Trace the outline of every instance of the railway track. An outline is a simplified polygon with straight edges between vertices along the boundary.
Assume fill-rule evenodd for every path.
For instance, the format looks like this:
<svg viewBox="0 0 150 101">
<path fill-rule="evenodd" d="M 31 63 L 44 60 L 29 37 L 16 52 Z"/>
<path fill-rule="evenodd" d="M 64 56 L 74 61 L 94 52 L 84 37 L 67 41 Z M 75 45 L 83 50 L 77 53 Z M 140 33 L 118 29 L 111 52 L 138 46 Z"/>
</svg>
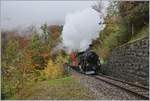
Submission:
<svg viewBox="0 0 150 101">
<path fill-rule="evenodd" d="M 130 93 L 134 94 L 134 95 L 139 97 L 145 100 L 148 100 L 149 98 L 149 88 L 147 87 L 143 87 L 145 86 L 138 85 L 124 81 L 114 78 L 110 77 L 111 76 L 101 75 L 95 75 L 93 76 L 92 74 L 93 77 L 104 82 L 105 82 L 109 84 L 117 87 Z"/>
</svg>

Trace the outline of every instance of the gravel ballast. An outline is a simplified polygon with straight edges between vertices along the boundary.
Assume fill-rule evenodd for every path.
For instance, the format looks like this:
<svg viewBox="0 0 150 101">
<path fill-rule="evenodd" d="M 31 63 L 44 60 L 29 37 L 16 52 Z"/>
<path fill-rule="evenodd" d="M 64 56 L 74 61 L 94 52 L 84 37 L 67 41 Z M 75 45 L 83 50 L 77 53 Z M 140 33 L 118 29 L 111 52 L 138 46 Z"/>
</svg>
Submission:
<svg viewBox="0 0 150 101">
<path fill-rule="evenodd" d="M 141 98 L 132 94 L 121 89 L 109 84 L 102 81 L 98 80 L 91 76 L 82 74 L 80 73 L 78 73 L 74 71 L 72 73 L 73 78 L 77 80 L 83 85 L 85 86 L 93 92 L 96 97 L 97 100 L 141 100 Z"/>
</svg>

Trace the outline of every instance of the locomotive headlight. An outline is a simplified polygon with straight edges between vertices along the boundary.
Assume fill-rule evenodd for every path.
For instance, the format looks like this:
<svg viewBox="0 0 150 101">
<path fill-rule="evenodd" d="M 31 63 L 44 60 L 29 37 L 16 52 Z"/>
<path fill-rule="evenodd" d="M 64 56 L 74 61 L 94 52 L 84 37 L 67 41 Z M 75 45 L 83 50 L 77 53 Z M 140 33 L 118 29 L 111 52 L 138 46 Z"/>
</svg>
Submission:
<svg viewBox="0 0 150 101">
<path fill-rule="evenodd" d="M 88 66 L 89 66 L 88 62 L 87 65 Z"/>
<path fill-rule="evenodd" d="M 100 62 L 98 65 L 101 66 Z"/>
</svg>

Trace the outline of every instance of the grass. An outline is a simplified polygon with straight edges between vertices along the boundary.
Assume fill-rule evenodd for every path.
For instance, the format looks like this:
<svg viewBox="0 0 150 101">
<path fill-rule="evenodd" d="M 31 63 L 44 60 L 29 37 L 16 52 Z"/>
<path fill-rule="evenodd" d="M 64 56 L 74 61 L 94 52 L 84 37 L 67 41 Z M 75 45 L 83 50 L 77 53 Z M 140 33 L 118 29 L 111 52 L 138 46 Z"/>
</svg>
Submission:
<svg viewBox="0 0 150 101">
<path fill-rule="evenodd" d="M 130 41 L 127 43 L 132 43 L 133 42 L 141 39 L 148 36 L 149 34 L 149 26 L 144 26 L 141 31 L 139 31 L 136 35 L 132 37 Z"/>
<path fill-rule="evenodd" d="M 73 80 L 71 76 L 66 77 L 57 79 L 51 80 L 48 81 L 49 85 L 53 85 L 51 86 L 56 85 L 63 85 L 61 84 L 72 82 Z"/>
<path fill-rule="evenodd" d="M 82 100 L 95 99 L 95 98 L 91 91 L 90 91 L 86 88 L 73 79 L 71 76 L 68 76 L 68 77 L 57 79 L 51 80 L 47 80 L 40 82 L 37 83 L 31 87 L 26 88 L 21 91 L 18 96 L 14 97 L 14 99 L 25 100 Z"/>
</svg>

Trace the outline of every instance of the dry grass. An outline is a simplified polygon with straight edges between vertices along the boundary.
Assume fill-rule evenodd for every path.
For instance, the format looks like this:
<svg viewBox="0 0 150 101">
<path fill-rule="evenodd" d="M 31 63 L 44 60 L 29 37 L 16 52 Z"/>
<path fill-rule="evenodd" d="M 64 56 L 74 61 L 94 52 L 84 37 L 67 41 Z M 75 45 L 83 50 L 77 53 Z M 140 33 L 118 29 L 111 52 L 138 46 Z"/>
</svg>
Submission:
<svg viewBox="0 0 150 101">
<path fill-rule="evenodd" d="M 15 99 L 32 100 L 80 100 L 78 99 L 82 100 L 95 99 L 94 95 L 92 95 L 91 91 L 90 91 L 86 88 L 81 85 L 77 82 L 72 79 L 72 77 L 66 77 L 64 78 L 58 79 L 46 81 L 40 82 L 31 87 L 27 88 L 23 90 L 22 91 Z"/>
</svg>

